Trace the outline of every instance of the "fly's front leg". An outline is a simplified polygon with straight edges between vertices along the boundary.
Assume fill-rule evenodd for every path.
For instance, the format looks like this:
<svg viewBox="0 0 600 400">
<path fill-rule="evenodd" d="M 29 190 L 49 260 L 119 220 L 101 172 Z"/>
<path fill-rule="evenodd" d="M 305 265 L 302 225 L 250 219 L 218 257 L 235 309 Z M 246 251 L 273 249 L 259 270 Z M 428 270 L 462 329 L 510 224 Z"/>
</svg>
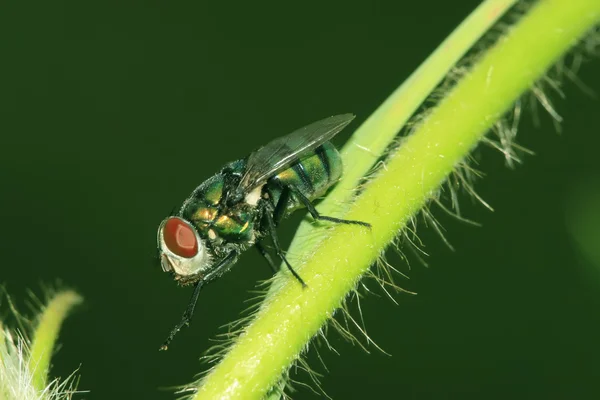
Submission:
<svg viewBox="0 0 600 400">
<path fill-rule="evenodd" d="M 263 207 L 262 217 L 265 224 L 264 228 L 266 229 L 272 239 L 273 245 L 278 256 L 281 258 L 295 278 L 301 283 L 303 287 L 307 286 L 304 281 L 292 267 L 286 258 L 280 246 L 277 235 L 276 230 L 276 226 L 273 215 L 274 215 L 274 207 L 269 201 L 263 200 L 261 203 L 261 207 Z"/>
<path fill-rule="evenodd" d="M 165 341 L 159 350 L 167 350 L 168 346 L 175 336 L 184 326 L 188 326 L 194 313 L 196 304 L 198 299 L 201 288 L 206 284 L 217 277 L 218 277 L 225 273 L 235 262 L 239 253 L 232 251 L 222 260 L 219 263 L 212 272 L 208 274 L 202 279 L 196 283 L 194 290 L 187 307 L 183 314 L 179 323 L 173 328 Z"/>
<path fill-rule="evenodd" d="M 181 319 L 179 323 L 173 328 L 167 338 L 159 349 L 161 351 L 167 350 L 170 343 L 178 332 L 185 326 L 189 326 L 189 322 L 191 321 L 199 295 L 201 289 L 204 283 L 205 282 L 200 281 L 195 285 L 194 290 L 187 307 L 183 314 Z"/>
<path fill-rule="evenodd" d="M 366 227 L 370 229 L 372 224 L 366 222 L 354 220 L 349 220 L 343 219 L 327 216 L 321 215 L 315 208 L 311 202 L 302 192 L 297 190 L 293 185 L 286 186 L 295 196 L 308 210 L 312 217 L 316 220 L 324 220 L 336 223 L 358 225 Z"/>
</svg>

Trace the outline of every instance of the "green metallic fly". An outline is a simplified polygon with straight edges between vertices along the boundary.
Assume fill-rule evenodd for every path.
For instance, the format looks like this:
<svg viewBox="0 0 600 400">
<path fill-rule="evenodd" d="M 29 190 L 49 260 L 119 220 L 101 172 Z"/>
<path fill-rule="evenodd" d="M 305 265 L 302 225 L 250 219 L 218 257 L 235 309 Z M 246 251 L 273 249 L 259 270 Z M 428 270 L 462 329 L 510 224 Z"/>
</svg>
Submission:
<svg viewBox="0 0 600 400">
<path fill-rule="evenodd" d="M 216 174 L 198 186 L 184 202 L 178 212 L 162 221 L 158 230 L 157 240 L 162 270 L 170 272 L 181 285 L 196 285 L 193 294 L 180 322 L 173 329 L 160 349 L 165 350 L 177 332 L 190 322 L 201 288 L 209 282 L 221 276 L 233 266 L 242 252 L 252 246 L 256 247 L 275 272 L 278 268 L 263 245 L 263 240 L 269 236 L 277 255 L 301 284 L 307 286 L 287 260 L 277 238 L 276 227 L 284 216 L 299 208 L 307 208 L 313 219 L 371 227 L 367 222 L 340 219 L 319 214 L 311 202 L 324 194 L 342 176 L 342 160 L 337 150 L 329 141 L 355 118 L 351 113 L 329 117 L 311 124 L 273 141 L 244 158 L 227 164 Z"/>
</svg>

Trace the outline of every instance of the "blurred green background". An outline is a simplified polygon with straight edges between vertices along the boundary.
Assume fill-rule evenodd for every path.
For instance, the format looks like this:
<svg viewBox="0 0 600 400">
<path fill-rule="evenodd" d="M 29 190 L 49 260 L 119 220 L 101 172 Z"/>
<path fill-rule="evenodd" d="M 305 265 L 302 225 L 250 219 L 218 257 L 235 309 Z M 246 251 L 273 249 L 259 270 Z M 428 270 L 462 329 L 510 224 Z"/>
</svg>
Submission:
<svg viewBox="0 0 600 400">
<path fill-rule="evenodd" d="M 203 291 L 192 327 L 179 335 L 167 353 L 156 351 L 184 308 L 191 290 L 179 288 L 155 263 L 155 232 L 160 221 L 196 186 L 228 161 L 245 156 L 255 147 L 310 122 L 336 113 L 353 112 L 360 123 L 411 73 L 453 28 L 480 2 L 476 1 L 363 2 L 359 1 L 303 3 L 13 1 L 3 3 L 0 15 L 0 220 L 0 280 L 23 309 L 28 288 L 40 294 L 40 284 L 60 281 L 85 295 L 85 305 L 66 322 L 52 372 L 63 377 L 80 366 L 82 399 L 174 399 L 167 387 L 186 383 L 207 367 L 198 360 L 222 325 L 237 318 L 257 281 L 269 277 L 269 269 L 254 251 L 247 252 L 233 271 Z M 600 102 L 585 95 L 575 84 L 565 82 L 566 100 L 551 96 L 564 119 L 561 135 L 542 111 L 540 126 L 535 128 L 529 111 L 524 117 L 518 142 L 537 152 L 514 171 L 505 167 L 501 155 L 488 149 L 480 150 L 480 167 L 488 176 L 475 187 L 496 210 L 492 213 L 463 196 L 463 213 L 484 225 L 478 229 L 440 215 L 456 252 L 451 251 L 431 232 L 421 229 L 430 268 L 413 263 L 411 271 L 392 253 L 390 262 L 411 277 L 397 282 L 418 295 L 397 294 L 398 306 L 382 296 L 369 296 L 361 302 L 368 333 L 391 357 L 370 346 L 370 355 L 331 332 L 329 339 L 341 355 L 321 350 L 328 372 L 311 353 L 311 366 L 324 375 L 322 387 L 334 399 L 374 397 L 413 399 L 517 398 L 591 399 L 600 396 L 600 257 L 598 247 L 600 236 Z M 592 89 L 600 92 L 600 59 L 585 64 L 577 76 Z M 281 227 L 281 238 L 287 245 L 302 215 L 296 215 Z M 317 398 L 310 390 L 298 386 L 297 399 Z M 340 146 L 358 123 L 354 124 L 334 140 Z M 307 375 L 295 377 L 308 384 Z"/>
</svg>

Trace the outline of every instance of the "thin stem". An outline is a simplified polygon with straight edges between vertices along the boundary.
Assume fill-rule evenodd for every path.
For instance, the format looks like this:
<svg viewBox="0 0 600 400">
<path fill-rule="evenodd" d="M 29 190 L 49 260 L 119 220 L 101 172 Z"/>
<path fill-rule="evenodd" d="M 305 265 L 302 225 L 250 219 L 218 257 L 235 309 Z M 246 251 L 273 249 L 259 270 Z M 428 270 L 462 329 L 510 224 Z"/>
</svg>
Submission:
<svg viewBox="0 0 600 400">
<path fill-rule="evenodd" d="M 81 303 L 82 299 L 78 294 L 73 291 L 68 290 L 57 293 L 52 297 L 40 316 L 39 321 L 35 330 L 31 347 L 29 361 L 29 367 L 33 377 L 32 381 L 34 388 L 40 392 L 45 390 L 47 384 L 50 361 L 55 343 L 62 324 L 67 315 L 73 307 Z"/>
</svg>

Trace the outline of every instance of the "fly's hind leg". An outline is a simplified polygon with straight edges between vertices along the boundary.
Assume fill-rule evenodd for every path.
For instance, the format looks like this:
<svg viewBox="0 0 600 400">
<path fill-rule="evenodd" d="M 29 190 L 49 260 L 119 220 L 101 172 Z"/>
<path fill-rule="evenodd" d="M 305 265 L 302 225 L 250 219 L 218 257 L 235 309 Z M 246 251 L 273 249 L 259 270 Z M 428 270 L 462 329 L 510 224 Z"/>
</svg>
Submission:
<svg viewBox="0 0 600 400">
<path fill-rule="evenodd" d="M 312 217 L 316 220 L 323 220 L 343 224 L 347 224 L 358 225 L 366 227 L 370 229 L 372 224 L 366 222 L 354 220 L 349 220 L 343 219 L 327 216 L 321 215 L 315 208 L 309 199 L 302 193 L 293 186 L 290 185 L 285 187 L 293 193 L 296 198 L 307 208 Z"/>
</svg>

